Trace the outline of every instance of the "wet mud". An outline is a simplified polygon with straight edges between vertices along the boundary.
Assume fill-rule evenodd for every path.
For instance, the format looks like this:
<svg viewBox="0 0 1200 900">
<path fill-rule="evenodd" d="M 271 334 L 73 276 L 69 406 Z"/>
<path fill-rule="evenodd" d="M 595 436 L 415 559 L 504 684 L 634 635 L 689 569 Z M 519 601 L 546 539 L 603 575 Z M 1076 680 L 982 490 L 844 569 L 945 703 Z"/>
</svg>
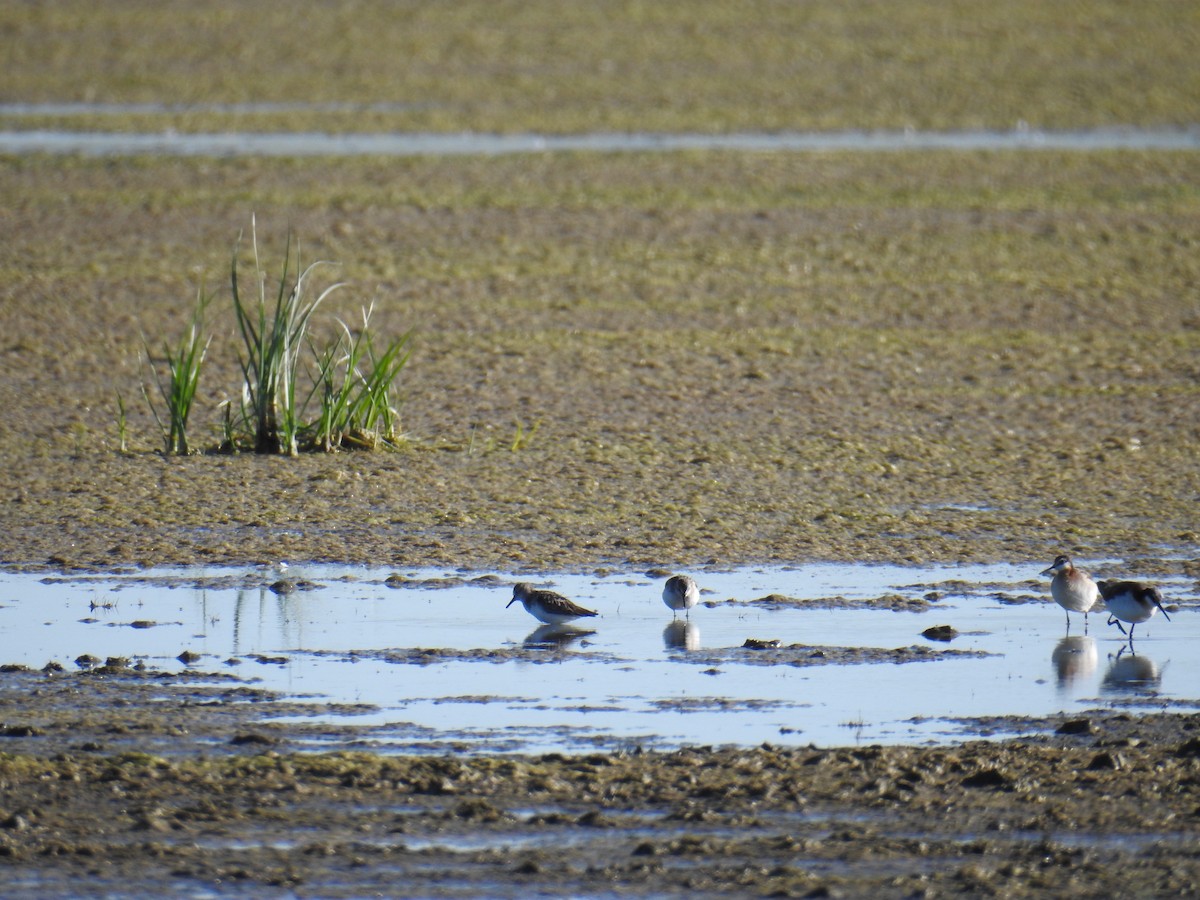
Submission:
<svg viewBox="0 0 1200 900">
<path fill-rule="evenodd" d="M 536 155 L 499 159 L 156 160 L 13 157 L 0 160 L 0 265 L 0 565 L 60 577 L 124 568 L 321 561 L 533 573 L 805 561 L 1044 561 L 1060 552 L 1120 559 L 1131 572 L 1197 579 L 1199 198 L 1194 153 L 1041 153 Z M 1106 698 L 1108 709 L 1058 718 L 963 719 L 961 744 L 899 747 L 841 746 L 528 755 L 475 753 L 473 743 L 397 723 L 382 754 L 369 706 L 330 708 L 261 689 L 252 672 L 281 658 L 185 659 L 192 671 L 166 674 L 119 657 L 83 657 L 73 666 L 0 671 L 0 842 L 5 896 L 469 897 L 588 896 L 1194 896 L 1200 893 L 1200 719 L 1154 697 Z M 282 5 L 228 29 L 209 27 L 217 6 L 171 3 L 135 14 L 141 41 L 118 41 L 130 65 L 109 66 L 129 10 L 11 5 L 13 97 L 62 101 L 86 86 L 100 101 L 226 96 L 232 72 L 270 98 L 441 97 L 390 113 L 128 116 L 99 125 L 123 130 L 626 130 L 1012 127 L 1035 112 L 1045 128 L 1195 122 L 1194 21 L 1161 4 L 1134 18 L 1120 3 L 1099 3 L 1084 20 L 1072 5 L 997 3 L 947 25 L 944 4 L 896 5 L 894 27 L 879 27 L 878 9 L 795 3 L 779 21 L 721 3 L 656 8 L 661 26 L 630 30 L 603 5 L 538 4 L 504 24 L 491 4 L 431 6 L 429 27 L 404 32 L 381 6 L 324 4 L 306 29 Z M 199 283 L 215 285 L 252 213 L 275 249 L 290 229 L 356 287 L 343 318 L 377 297 L 380 334 L 417 333 L 403 386 L 404 452 L 296 458 L 160 455 L 157 426 L 139 399 L 150 380 L 143 352 L 180 333 Z M 889 651 L 783 645 L 765 630 L 706 658 L 703 667 L 934 662 L 956 652 L 941 639 Z M 193 425 L 201 442 L 217 443 L 221 405 L 239 390 L 228 320 L 213 343 Z M 489 704 L 489 665 L 553 659 L 557 639 L 586 654 L 587 635 L 545 635 L 480 661 L 481 689 L 448 702 Z M 320 587 L 274 571 L 210 581 L 295 596 Z M 391 659 L 416 671 L 449 651 L 414 649 Z M 700 715 L 729 701 L 707 691 L 675 706 Z M 911 612 L 934 610 L 950 582 L 903 604 Z M 551 46 L 561 67 L 544 80 L 528 66 Z M 350 75 L 330 79 L 327 55 L 345 45 Z M 1113 680 L 1155 678 L 1128 655 Z M 1029 603 L 1041 592 L 996 588 L 1000 603 Z M 784 596 L 763 596 L 759 609 L 802 605 Z M 32 117 L 22 127 L 81 126 Z M 803 89 L 779 92 L 781 70 Z M 162 624 L 131 614 L 130 630 Z M 664 634 L 686 648 L 686 625 Z M 801 32 L 816 52 L 795 54 Z"/>
<path fill-rule="evenodd" d="M 957 895 L 1156 896 L 1193 894 L 1200 885 L 1200 716 L 1106 712 L 1006 725 L 1043 728 L 1045 735 L 941 747 L 751 748 L 565 755 L 379 755 L 354 751 L 353 728 L 343 729 L 338 752 L 299 753 L 316 729 L 267 721 L 295 708 L 225 676 L 92 671 L 77 673 L 4 672 L 0 680 L 5 727 L 0 733 L 0 854 L 5 860 L 6 897 L 66 896 L 88 891 L 250 896 L 527 896 L 531 893 L 640 896 L 709 895 L 931 897 Z M 698 697 L 696 710 L 721 702 Z"/>
</svg>

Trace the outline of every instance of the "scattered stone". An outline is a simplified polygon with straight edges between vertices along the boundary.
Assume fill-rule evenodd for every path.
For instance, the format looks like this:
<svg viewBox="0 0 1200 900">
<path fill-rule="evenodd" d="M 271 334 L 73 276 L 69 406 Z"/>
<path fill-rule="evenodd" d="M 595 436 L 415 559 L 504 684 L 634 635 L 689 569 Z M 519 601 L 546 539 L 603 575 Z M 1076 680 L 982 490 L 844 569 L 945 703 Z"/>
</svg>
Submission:
<svg viewBox="0 0 1200 900">
<path fill-rule="evenodd" d="M 922 636 L 930 640 L 944 642 L 950 642 L 960 634 L 953 626 L 947 625 L 939 625 L 928 628 L 922 632 Z"/>
<path fill-rule="evenodd" d="M 265 746 L 273 746 L 281 743 L 278 738 L 254 732 L 247 732 L 237 734 L 230 740 L 230 744 L 234 746 L 258 745 Z"/>
<path fill-rule="evenodd" d="M 961 783 L 964 788 L 1007 788 L 1010 784 L 1010 779 L 1000 771 L 993 769 L 984 769 L 963 779 Z"/>
<path fill-rule="evenodd" d="M 0 828 L 13 831 L 24 831 L 30 827 L 28 819 L 17 813 L 13 813 L 0 822 Z"/>
<path fill-rule="evenodd" d="M 44 736 L 46 732 L 43 730 L 31 725 L 6 725 L 0 725 L 0 736 L 5 737 L 29 737 Z"/>
<path fill-rule="evenodd" d="M 1192 738 L 1187 741 L 1180 744 L 1176 751 L 1176 755 L 1180 757 L 1195 757 L 1200 756 L 1200 738 Z"/>
<path fill-rule="evenodd" d="M 1093 758 L 1088 766 L 1088 770 L 1119 770 L 1125 767 L 1125 759 L 1122 754 L 1118 753 L 1115 754 L 1105 751 L 1098 754 Z"/>
<path fill-rule="evenodd" d="M 177 656 L 177 660 L 187 665 L 192 665 L 200 661 L 202 657 L 201 654 L 188 650 L 186 650 Z"/>
</svg>

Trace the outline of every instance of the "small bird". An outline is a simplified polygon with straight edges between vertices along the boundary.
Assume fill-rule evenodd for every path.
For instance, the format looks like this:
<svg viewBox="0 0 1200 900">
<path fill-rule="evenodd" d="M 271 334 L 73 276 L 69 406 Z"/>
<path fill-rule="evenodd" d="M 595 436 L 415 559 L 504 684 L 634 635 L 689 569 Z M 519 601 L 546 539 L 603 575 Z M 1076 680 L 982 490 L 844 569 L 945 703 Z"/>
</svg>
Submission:
<svg viewBox="0 0 1200 900">
<path fill-rule="evenodd" d="M 679 610 L 684 610 L 686 616 L 690 618 L 690 611 L 699 601 L 699 589 L 694 579 L 687 575 L 674 575 L 668 579 L 663 589 L 662 598 L 665 605 L 673 611 L 673 619 Z"/>
<path fill-rule="evenodd" d="M 547 590 L 535 589 L 530 583 L 517 583 L 514 587 L 513 597 L 506 606 L 506 609 L 519 600 L 528 612 L 540 621 L 549 624 L 559 624 L 579 618 L 597 616 L 596 612 L 579 606 L 560 594 Z"/>
<path fill-rule="evenodd" d="M 1069 611 L 1082 612 L 1085 617 L 1085 632 L 1087 625 L 1087 615 L 1099 601 L 1101 596 L 1097 585 L 1087 572 L 1074 566 L 1070 558 L 1065 555 L 1058 555 L 1050 567 L 1039 574 L 1043 576 L 1052 575 L 1051 588 L 1052 597 L 1067 613 L 1066 618 L 1068 631 L 1070 626 Z"/>
<path fill-rule="evenodd" d="M 1131 648 L 1136 624 L 1150 619 L 1160 610 L 1168 621 L 1171 621 L 1162 604 L 1162 596 L 1157 588 L 1140 582 L 1108 580 L 1100 582 L 1098 587 L 1110 613 L 1108 625 L 1116 624 L 1123 634 L 1126 633 L 1121 621 L 1130 623 L 1128 634 Z"/>
</svg>

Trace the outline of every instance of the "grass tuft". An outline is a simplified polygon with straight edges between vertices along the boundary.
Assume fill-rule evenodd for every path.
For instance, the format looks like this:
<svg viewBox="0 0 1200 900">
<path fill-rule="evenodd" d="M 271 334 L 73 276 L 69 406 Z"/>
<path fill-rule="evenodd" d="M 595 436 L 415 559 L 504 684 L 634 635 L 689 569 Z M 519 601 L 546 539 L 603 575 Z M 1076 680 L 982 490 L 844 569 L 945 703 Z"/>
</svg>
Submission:
<svg viewBox="0 0 1200 900">
<path fill-rule="evenodd" d="M 381 353 L 376 351 L 369 325 L 374 306 L 363 309 L 361 330 L 355 332 L 339 320 L 341 332 L 336 340 L 321 351 L 312 348 L 318 361 L 313 393 L 320 393 L 320 414 L 310 428 L 310 439 L 315 448 L 329 452 L 343 448 L 380 449 L 397 449 L 402 440 L 398 416 L 391 399 L 392 386 L 411 353 L 406 349 L 412 334 L 407 333 L 389 343 Z"/>
<path fill-rule="evenodd" d="M 541 420 L 537 420 L 527 430 L 519 420 L 516 424 L 516 428 L 513 441 L 510 446 L 510 452 L 517 452 L 528 448 L 532 443 L 536 435 L 540 428 Z"/>
<path fill-rule="evenodd" d="M 316 292 L 312 285 L 315 273 L 327 262 L 317 262 L 302 268 L 290 233 L 279 280 L 270 290 L 260 258 L 255 222 L 252 218 L 251 234 L 255 287 L 247 292 L 239 275 L 240 234 L 235 245 L 230 271 L 232 300 L 240 346 L 238 361 L 243 379 L 238 399 L 221 402 L 220 449 L 227 452 L 251 451 L 296 456 L 302 451 L 333 451 L 343 449 L 398 449 L 404 441 L 394 398 L 394 384 L 409 358 L 410 332 L 378 348 L 369 325 L 375 306 L 363 309 L 361 327 L 354 329 L 340 320 L 335 338 L 318 348 L 309 331 L 316 310 L 341 284 Z M 212 337 L 204 337 L 206 314 L 211 298 L 199 293 L 188 331 L 175 346 L 165 344 L 157 366 L 144 339 L 147 361 L 155 377 L 163 412 L 145 384 L 142 391 L 163 434 L 167 454 L 185 455 L 192 452 L 187 430 L 202 368 Z M 124 399 L 118 395 L 118 433 L 123 453 L 127 445 Z M 320 409 L 312 420 L 306 414 L 315 401 Z"/>
<path fill-rule="evenodd" d="M 289 235 L 285 257 L 272 309 L 268 309 L 266 278 L 259 260 L 256 230 L 253 220 L 251 241 L 258 285 L 256 302 L 244 297 L 239 285 L 237 248 L 234 253 L 231 268 L 231 282 L 235 316 L 246 354 L 240 360 L 244 380 L 242 418 L 251 428 L 255 452 L 297 455 L 303 424 L 301 418 L 302 408 L 297 405 L 296 383 L 300 365 L 301 350 L 308 345 L 307 333 L 311 317 L 317 308 L 340 284 L 331 285 L 315 297 L 311 296 L 310 280 L 315 270 L 328 263 L 316 262 L 303 269 L 296 260 L 294 282 L 290 284 L 292 272 L 292 240 Z"/>
<path fill-rule="evenodd" d="M 188 455 L 191 451 L 187 431 L 189 418 L 194 404 L 202 368 L 212 336 L 204 336 L 205 314 L 211 298 L 199 289 L 189 328 L 174 347 L 164 342 L 163 351 L 167 374 L 163 376 L 152 357 L 149 345 L 144 339 L 147 364 L 153 372 L 160 397 L 165 407 L 165 415 L 160 413 L 147 388 L 143 384 L 143 392 L 162 433 L 167 454 Z M 122 449 L 125 445 L 123 400 L 119 398 L 119 429 L 122 434 Z"/>
</svg>

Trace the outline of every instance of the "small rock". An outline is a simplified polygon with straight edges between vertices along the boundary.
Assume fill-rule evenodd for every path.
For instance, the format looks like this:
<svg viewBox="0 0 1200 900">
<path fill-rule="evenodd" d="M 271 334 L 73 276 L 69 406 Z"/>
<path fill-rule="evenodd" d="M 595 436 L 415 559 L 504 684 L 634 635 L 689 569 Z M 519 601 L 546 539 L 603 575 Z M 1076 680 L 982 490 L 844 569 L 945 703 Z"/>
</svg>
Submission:
<svg viewBox="0 0 1200 900">
<path fill-rule="evenodd" d="M 930 640 L 945 642 L 952 641 L 955 637 L 959 636 L 959 632 L 953 627 L 949 625 L 939 625 L 928 628 L 922 632 L 922 636 Z"/>
<path fill-rule="evenodd" d="M 963 779 L 961 783 L 964 787 L 971 788 L 981 787 L 1002 788 L 1009 786 L 1010 779 L 1001 772 L 994 769 L 984 769 Z"/>
<path fill-rule="evenodd" d="M 177 656 L 177 660 L 187 665 L 191 665 L 197 662 L 203 657 L 199 654 L 189 650 L 186 650 Z"/>
<path fill-rule="evenodd" d="M 742 648 L 755 650 L 774 649 L 780 647 L 781 643 L 779 639 L 764 639 L 746 638 Z"/>
<path fill-rule="evenodd" d="M 1070 720 L 1062 723 L 1057 730 L 1058 734 L 1068 735 L 1087 734 L 1093 732 L 1093 726 L 1088 718 Z"/>
<path fill-rule="evenodd" d="M 235 746 L 256 745 L 272 746 L 278 744 L 279 740 L 274 737 L 257 733 L 250 732 L 246 733 L 240 733 L 236 735 L 230 740 L 230 744 Z"/>
<path fill-rule="evenodd" d="M 1193 757 L 1200 756 L 1200 738 L 1192 738 L 1187 741 L 1179 745 L 1176 751 L 1176 755 L 1180 757 Z"/>
<path fill-rule="evenodd" d="M 101 660 L 98 658 L 89 654 L 82 654 L 74 660 L 75 664 L 81 668 L 91 668 L 101 664 Z"/>
<path fill-rule="evenodd" d="M 1119 770 L 1125 767 L 1125 758 L 1120 753 L 1114 754 L 1107 752 L 1101 752 L 1094 757 L 1088 766 L 1088 770 Z"/>
<path fill-rule="evenodd" d="M 31 737 L 45 735 L 44 731 L 34 726 L 28 725 L 0 725 L 0 736 L 7 737 Z"/>
</svg>

